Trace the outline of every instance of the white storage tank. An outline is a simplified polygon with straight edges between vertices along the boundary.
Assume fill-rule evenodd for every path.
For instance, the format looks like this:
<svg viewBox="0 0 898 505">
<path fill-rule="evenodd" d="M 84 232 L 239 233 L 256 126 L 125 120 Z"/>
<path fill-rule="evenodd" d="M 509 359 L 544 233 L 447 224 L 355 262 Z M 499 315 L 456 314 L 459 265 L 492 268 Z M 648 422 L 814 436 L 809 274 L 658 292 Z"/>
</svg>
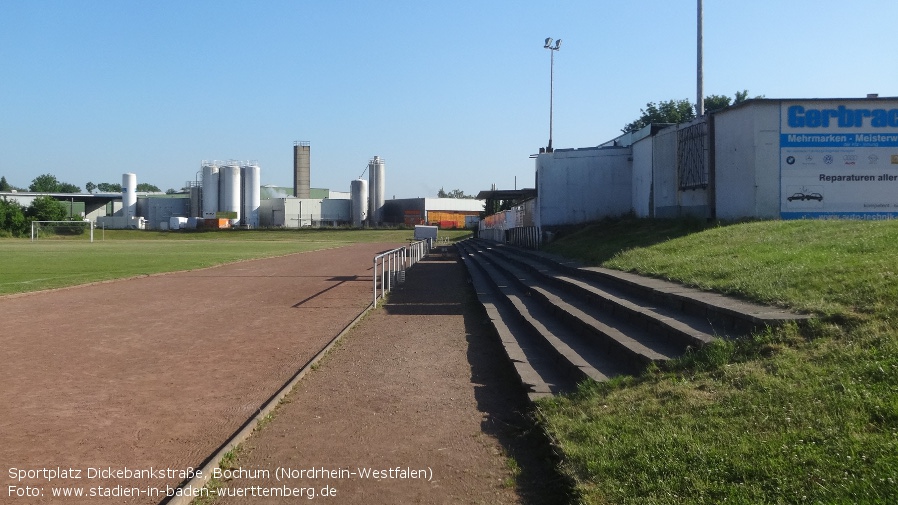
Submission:
<svg viewBox="0 0 898 505">
<path fill-rule="evenodd" d="M 384 161 L 379 156 L 375 156 L 370 160 L 368 168 L 369 172 L 369 208 L 368 217 L 372 224 L 380 224 L 383 220 L 383 208 L 385 201 L 385 170 Z"/>
<path fill-rule="evenodd" d="M 202 165 L 203 179 L 202 187 L 203 191 L 202 202 L 202 214 L 203 218 L 211 219 L 214 218 L 219 206 L 219 168 L 215 162 L 209 161 L 203 161 Z"/>
<path fill-rule="evenodd" d="M 368 215 L 369 198 L 367 181 L 360 179 L 351 181 L 350 193 L 351 207 L 350 211 L 352 226 L 357 228 L 361 228 Z"/>
<path fill-rule="evenodd" d="M 122 177 L 122 192 L 123 204 L 122 215 L 128 219 L 133 218 L 137 216 L 137 192 L 136 188 L 137 184 L 137 178 L 135 173 L 125 173 Z"/>
<path fill-rule="evenodd" d="M 219 206 L 219 212 L 226 212 L 233 214 L 229 219 L 231 227 L 240 224 L 241 206 L 241 173 L 240 166 L 236 163 L 229 162 L 219 168 L 219 185 L 220 189 Z"/>
<path fill-rule="evenodd" d="M 261 204 L 261 196 L 260 167 L 256 164 L 251 162 L 241 167 L 243 190 L 243 215 L 244 225 L 250 228 L 259 228 L 259 212 Z"/>
</svg>

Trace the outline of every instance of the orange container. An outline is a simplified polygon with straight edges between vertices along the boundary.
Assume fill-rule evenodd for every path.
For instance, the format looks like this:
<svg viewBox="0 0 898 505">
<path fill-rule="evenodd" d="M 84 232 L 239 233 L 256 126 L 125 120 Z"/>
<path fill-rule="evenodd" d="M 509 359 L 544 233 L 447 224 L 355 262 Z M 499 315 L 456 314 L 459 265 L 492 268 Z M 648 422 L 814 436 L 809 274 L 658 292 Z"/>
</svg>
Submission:
<svg viewBox="0 0 898 505">
<path fill-rule="evenodd" d="M 230 223 L 228 219 L 216 218 L 208 218 L 203 220 L 203 227 L 211 229 L 223 229 L 230 228 Z"/>
</svg>

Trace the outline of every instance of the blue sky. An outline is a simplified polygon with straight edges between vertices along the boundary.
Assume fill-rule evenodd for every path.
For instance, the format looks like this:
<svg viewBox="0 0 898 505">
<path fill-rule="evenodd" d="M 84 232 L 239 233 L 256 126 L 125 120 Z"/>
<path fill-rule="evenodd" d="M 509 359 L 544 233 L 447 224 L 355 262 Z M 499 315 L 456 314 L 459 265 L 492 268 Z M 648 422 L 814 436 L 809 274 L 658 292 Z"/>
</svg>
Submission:
<svg viewBox="0 0 898 505">
<path fill-rule="evenodd" d="M 0 0 L 0 173 L 14 186 L 27 187 L 34 178 L 47 172 L 83 188 L 86 182 L 120 182 L 124 171 L 165 190 L 194 179 L 203 159 L 256 160 L 262 168 L 262 183 L 292 186 L 292 142 L 311 141 L 312 185 L 345 192 L 375 154 L 385 159 L 387 197 L 434 197 L 440 187 L 474 194 L 495 184 L 501 189 L 533 187 L 534 161 L 528 158 L 548 141 L 549 51 L 542 47 L 545 37 L 564 39 L 555 61 L 554 148 L 593 146 L 616 137 L 650 100 L 695 99 L 696 0 L 584 1 L 260 1 Z M 743 2 L 704 0 L 705 94 L 733 95 L 738 89 L 770 98 L 825 98 L 898 96 L 898 58 L 893 47 L 898 1 L 758 0 Z"/>
</svg>

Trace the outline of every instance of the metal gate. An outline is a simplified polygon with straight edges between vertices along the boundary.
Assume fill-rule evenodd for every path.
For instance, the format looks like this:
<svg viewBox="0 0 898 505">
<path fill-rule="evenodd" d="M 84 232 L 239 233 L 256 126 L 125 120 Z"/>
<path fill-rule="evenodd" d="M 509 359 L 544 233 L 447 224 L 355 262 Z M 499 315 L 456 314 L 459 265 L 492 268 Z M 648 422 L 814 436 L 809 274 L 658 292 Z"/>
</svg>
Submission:
<svg viewBox="0 0 898 505">
<path fill-rule="evenodd" d="M 677 165 L 679 185 L 679 190 L 691 189 L 708 188 L 708 172 L 705 153 L 708 135 L 707 122 L 703 122 L 681 129 L 677 133 Z"/>
</svg>

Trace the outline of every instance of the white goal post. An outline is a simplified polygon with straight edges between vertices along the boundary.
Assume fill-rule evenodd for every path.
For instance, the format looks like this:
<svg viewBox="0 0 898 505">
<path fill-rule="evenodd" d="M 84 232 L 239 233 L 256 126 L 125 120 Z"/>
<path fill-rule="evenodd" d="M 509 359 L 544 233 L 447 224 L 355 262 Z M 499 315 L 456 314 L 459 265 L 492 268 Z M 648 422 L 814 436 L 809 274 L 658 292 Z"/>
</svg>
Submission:
<svg viewBox="0 0 898 505">
<path fill-rule="evenodd" d="M 94 231 L 95 225 L 93 221 L 83 220 L 85 221 L 31 221 L 31 240 L 34 241 L 39 239 L 42 233 L 44 236 L 51 235 L 80 235 L 89 229 L 89 239 L 91 243 L 94 241 Z"/>
</svg>

